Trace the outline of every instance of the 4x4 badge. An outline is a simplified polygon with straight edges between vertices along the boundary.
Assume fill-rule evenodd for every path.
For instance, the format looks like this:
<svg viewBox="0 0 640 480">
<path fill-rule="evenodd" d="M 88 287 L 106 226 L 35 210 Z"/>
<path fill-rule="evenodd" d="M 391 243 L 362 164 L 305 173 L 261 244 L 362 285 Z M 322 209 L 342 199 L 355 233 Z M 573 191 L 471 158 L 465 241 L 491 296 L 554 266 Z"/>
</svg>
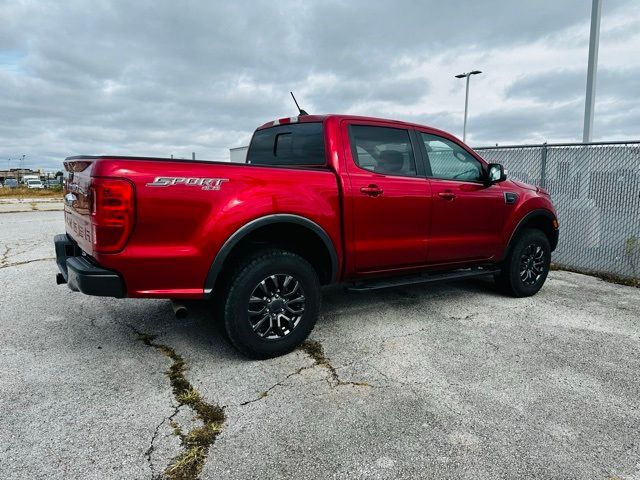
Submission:
<svg viewBox="0 0 640 480">
<path fill-rule="evenodd" d="M 165 187 L 178 185 L 193 186 L 198 186 L 202 188 L 202 190 L 220 190 L 221 184 L 229 180 L 225 178 L 209 178 L 187 177 L 155 177 L 154 182 L 147 183 L 146 186 L 151 187 Z"/>
</svg>

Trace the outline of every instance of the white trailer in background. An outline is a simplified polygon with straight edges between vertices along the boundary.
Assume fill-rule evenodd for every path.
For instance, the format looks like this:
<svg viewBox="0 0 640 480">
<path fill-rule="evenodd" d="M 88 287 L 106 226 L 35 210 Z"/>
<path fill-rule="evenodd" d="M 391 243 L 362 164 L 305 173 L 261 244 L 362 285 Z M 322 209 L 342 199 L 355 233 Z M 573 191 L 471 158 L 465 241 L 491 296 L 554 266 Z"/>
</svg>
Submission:
<svg viewBox="0 0 640 480">
<path fill-rule="evenodd" d="M 230 161 L 233 163 L 246 163 L 246 159 L 248 148 L 248 146 L 242 146 L 244 147 L 230 148 Z"/>
<path fill-rule="evenodd" d="M 28 181 L 31 180 L 36 180 L 40 181 L 40 176 L 38 175 L 23 175 L 21 180 L 24 185 L 27 185 Z"/>
</svg>

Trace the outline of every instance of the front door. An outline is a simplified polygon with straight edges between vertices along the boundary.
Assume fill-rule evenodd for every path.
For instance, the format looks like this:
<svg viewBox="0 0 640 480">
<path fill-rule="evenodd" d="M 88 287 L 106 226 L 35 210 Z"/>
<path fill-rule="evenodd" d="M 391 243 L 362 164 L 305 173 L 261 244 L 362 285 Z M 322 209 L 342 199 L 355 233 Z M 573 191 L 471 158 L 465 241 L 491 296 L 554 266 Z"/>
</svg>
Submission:
<svg viewBox="0 0 640 480">
<path fill-rule="evenodd" d="M 352 211 L 352 248 L 355 270 L 360 273 L 395 270 L 425 265 L 427 258 L 427 237 L 431 195 L 428 181 L 424 175 L 424 167 L 417 162 L 409 130 L 390 126 L 351 124 L 346 130 L 349 141 L 346 158 L 351 191 Z"/>
<path fill-rule="evenodd" d="M 423 144 L 433 198 L 429 236 L 429 247 L 428 264 L 433 265 L 448 264 L 488 260 L 495 256 L 498 248 L 506 211 L 502 187 L 498 184 L 489 184 L 484 181 L 485 176 L 484 165 L 467 150 L 452 140 L 428 133 L 418 132 L 418 137 Z"/>
</svg>

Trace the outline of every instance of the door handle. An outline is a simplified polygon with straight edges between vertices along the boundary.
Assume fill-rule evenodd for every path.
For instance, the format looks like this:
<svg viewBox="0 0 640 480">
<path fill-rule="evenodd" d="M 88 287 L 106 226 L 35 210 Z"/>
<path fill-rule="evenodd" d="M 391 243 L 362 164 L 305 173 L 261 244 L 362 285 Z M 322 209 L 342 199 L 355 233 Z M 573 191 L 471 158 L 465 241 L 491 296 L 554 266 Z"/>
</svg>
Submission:
<svg viewBox="0 0 640 480">
<path fill-rule="evenodd" d="M 383 189 L 374 184 L 370 184 L 369 186 L 365 187 L 361 187 L 360 190 L 363 194 L 375 197 L 383 194 Z"/>
<path fill-rule="evenodd" d="M 447 191 L 443 192 L 438 193 L 438 196 L 446 200 L 452 200 L 456 198 L 456 196 L 453 192 Z"/>
</svg>

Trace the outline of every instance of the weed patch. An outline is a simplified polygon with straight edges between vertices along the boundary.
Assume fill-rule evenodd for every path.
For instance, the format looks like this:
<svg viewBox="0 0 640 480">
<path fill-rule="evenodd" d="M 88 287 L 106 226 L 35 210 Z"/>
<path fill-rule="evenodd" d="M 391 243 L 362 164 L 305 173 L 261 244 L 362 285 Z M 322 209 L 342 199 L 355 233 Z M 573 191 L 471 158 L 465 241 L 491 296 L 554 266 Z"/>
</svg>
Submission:
<svg viewBox="0 0 640 480">
<path fill-rule="evenodd" d="M 63 195 L 62 188 L 50 189 L 30 189 L 22 186 L 15 188 L 0 188 L 0 198 L 19 198 L 17 199 L 26 198 L 58 198 L 62 199 Z"/>
<path fill-rule="evenodd" d="M 139 340 L 146 345 L 159 351 L 173 362 L 165 373 L 169 379 L 173 394 L 180 406 L 188 406 L 202 423 L 200 427 L 195 427 L 185 434 L 177 423 L 171 419 L 169 423 L 173 430 L 174 434 L 180 438 L 183 451 L 175 458 L 170 463 L 159 478 L 165 478 L 169 480 L 192 480 L 197 478 L 201 473 L 207 459 L 210 447 L 222 430 L 225 420 L 224 409 L 220 406 L 207 403 L 197 389 L 191 385 L 185 376 L 186 362 L 173 348 L 163 344 L 155 343 L 155 336 L 137 332 Z"/>
</svg>

